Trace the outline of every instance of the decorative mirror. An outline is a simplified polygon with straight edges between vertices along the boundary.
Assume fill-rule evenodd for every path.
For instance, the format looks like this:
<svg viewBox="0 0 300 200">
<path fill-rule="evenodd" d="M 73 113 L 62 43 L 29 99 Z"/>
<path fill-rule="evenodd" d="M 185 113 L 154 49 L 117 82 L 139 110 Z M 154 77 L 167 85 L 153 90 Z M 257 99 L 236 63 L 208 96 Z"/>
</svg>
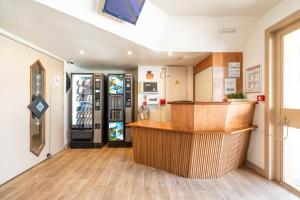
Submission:
<svg viewBox="0 0 300 200">
<path fill-rule="evenodd" d="M 36 155 L 39 156 L 45 145 L 45 116 L 42 115 L 48 107 L 47 103 L 45 102 L 43 98 L 45 95 L 45 70 L 40 61 L 38 59 L 34 64 L 30 66 L 30 100 L 31 104 L 27 107 L 31 110 L 30 123 L 30 151 Z"/>
</svg>

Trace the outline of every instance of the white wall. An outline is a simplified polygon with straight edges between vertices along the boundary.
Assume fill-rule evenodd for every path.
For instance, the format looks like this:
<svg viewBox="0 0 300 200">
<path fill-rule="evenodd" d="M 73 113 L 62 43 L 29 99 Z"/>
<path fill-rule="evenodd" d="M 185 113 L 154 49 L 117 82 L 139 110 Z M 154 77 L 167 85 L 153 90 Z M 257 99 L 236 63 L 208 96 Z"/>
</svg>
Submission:
<svg viewBox="0 0 300 200">
<path fill-rule="evenodd" d="M 236 52 L 241 51 L 243 46 L 247 39 L 257 20 L 256 18 L 238 17 L 208 17 L 186 16 L 179 16 L 177 17 L 173 16 L 168 18 L 166 26 L 161 42 L 159 49 L 161 51 L 171 51 L 204 52 Z M 236 27 L 237 31 L 233 34 L 222 34 L 218 32 L 218 29 L 222 27 Z"/>
<path fill-rule="evenodd" d="M 158 83 L 158 95 L 157 93 L 159 99 L 165 99 L 167 103 L 168 101 L 185 100 L 193 101 L 193 66 L 166 66 L 168 67 L 160 66 L 138 66 L 138 106 L 141 106 L 144 100 L 144 96 L 148 94 L 142 94 L 142 82 L 147 81 L 154 81 Z M 158 105 L 148 105 L 150 109 L 150 120 L 159 121 L 171 121 L 170 112 L 170 107 L 168 104 L 164 105 Z M 147 80 L 146 75 L 147 71 L 151 71 L 154 75 L 153 80 Z M 175 79 L 179 81 L 179 84 L 176 84 L 174 81 Z M 183 87 L 181 92 L 177 90 Z M 184 77 L 180 74 L 178 73 L 184 73 Z M 172 95 L 167 95 L 173 93 Z M 172 81 L 172 83 L 169 82 Z"/>
<path fill-rule="evenodd" d="M 136 26 L 124 22 L 118 21 L 110 16 L 99 13 L 98 4 L 99 0 L 79 0 L 75 1 L 63 0 L 35 0 L 35 1 L 77 18 L 83 21 L 109 32 L 136 43 L 147 48 L 157 51 L 172 51 L 200 52 L 223 51 L 228 52 L 241 51 L 246 40 L 257 22 L 257 18 L 247 17 L 218 17 L 184 16 L 169 16 L 149 1 L 146 1 L 140 17 Z M 235 27 L 238 31 L 233 34 L 219 34 L 218 29 L 222 27 Z"/>
<path fill-rule="evenodd" d="M 48 56 L 12 40 L 0 34 L 0 82 L 1 98 L 0 109 L 2 114 L 0 116 L 0 158 L 1 162 L 0 167 L 0 185 L 9 180 L 42 161 L 46 159 L 47 153 L 55 154 L 64 149 L 63 140 L 63 94 L 64 80 L 63 75 L 64 67 L 63 62 Z M 45 115 L 46 121 L 45 131 L 46 137 L 45 146 L 39 157 L 30 152 L 30 112 L 27 107 L 30 102 L 30 66 L 39 59 L 46 70 L 46 100 L 50 106 Z M 54 76 L 58 76 L 60 80 L 60 84 L 56 86 L 53 80 Z"/>
<path fill-rule="evenodd" d="M 136 26 L 130 24 L 102 14 L 97 8 L 100 0 L 78 0 L 74 1 L 66 0 L 34 0 L 40 3 L 65 13 L 97 27 L 129 40 L 154 50 L 157 49 L 160 42 L 161 36 L 163 33 L 168 16 L 155 6 L 149 1 L 146 1 L 142 12 Z"/>
<path fill-rule="evenodd" d="M 249 67 L 259 64 L 263 64 L 263 77 L 264 77 L 265 49 L 265 30 L 279 21 L 300 9 L 300 0 L 283 0 L 264 15 L 260 18 L 253 30 L 248 40 L 245 45 L 244 51 L 244 71 Z M 264 169 L 265 168 L 264 157 L 264 104 L 257 105 L 254 118 L 254 124 L 259 125 L 258 130 L 253 132 L 251 140 L 247 159 L 251 162 Z M 256 100 L 256 96 L 259 94 L 249 94 L 248 97 L 251 100 Z M 265 93 L 264 88 L 261 94 Z M 263 89 L 264 87 L 264 78 L 263 79 Z"/>
<path fill-rule="evenodd" d="M 147 81 L 152 81 L 157 82 L 158 88 L 158 94 L 157 94 L 159 99 L 164 99 L 166 98 L 165 77 L 166 76 L 165 71 L 166 70 L 164 66 L 138 66 L 138 107 L 141 106 L 144 101 L 144 96 L 145 96 L 142 92 L 142 82 Z M 159 105 L 148 105 L 150 109 L 150 120 L 159 121 L 166 121 L 166 117 L 165 110 L 166 110 L 165 105 L 162 106 L 158 104 Z M 147 71 L 151 71 L 153 75 L 154 75 L 152 80 L 147 80 L 146 77 Z"/>
</svg>

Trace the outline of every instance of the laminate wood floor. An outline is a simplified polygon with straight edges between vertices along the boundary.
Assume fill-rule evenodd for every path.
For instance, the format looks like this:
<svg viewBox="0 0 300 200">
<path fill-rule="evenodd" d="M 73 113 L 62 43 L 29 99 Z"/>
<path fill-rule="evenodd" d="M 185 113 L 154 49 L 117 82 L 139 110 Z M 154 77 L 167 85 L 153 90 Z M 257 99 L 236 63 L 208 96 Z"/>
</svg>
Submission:
<svg viewBox="0 0 300 200">
<path fill-rule="evenodd" d="M 217 180 L 194 180 L 181 177 L 156 169 L 134 163 L 132 149 L 110 148 L 103 148 L 101 149 L 75 150 L 65 150 L 52 158 L 42 163 L 0 187 L 0 199 L 18 199 L 22 200 L 31 199 L 45 200 L 54 199 L 78 200 L 85 199 L 91 200 L 96 199 L 110 200 L 111 199 L 121 200 L 126 199 L 130 200 L 157 199 L 166 200 L 171 199 L 190 200 L 188 199 L 203 200 L 294 200 L 300 199 L 277 184 L 267 180 L 246 169 L 239 169 L 232 172 Z"/>
</svg>

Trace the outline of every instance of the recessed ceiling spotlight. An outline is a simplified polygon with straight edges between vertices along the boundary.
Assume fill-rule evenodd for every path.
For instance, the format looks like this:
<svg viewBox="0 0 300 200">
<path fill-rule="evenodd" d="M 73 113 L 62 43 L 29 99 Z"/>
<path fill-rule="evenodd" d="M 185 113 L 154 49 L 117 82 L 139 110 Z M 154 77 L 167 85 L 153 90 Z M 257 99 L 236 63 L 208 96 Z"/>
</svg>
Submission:
<svg viewBox="0 0 300 200">
<path fill-rule="evenodd" d="M 86 54 L 85 53 L 85 51 L 81 50 L 78 52 L 82 55 Z"/>
<path fill-rule="evenodd" d="M 128 49 L 127 54 L 128 55 L 130 55 L 128 56 L 132 55 L 132 51 L 129 51 Z"/>
<path fill-rule="evenodd" d="M 168 52 L 168 56 L 172 56 L 174 54 L 172 52 Z"/>
</svg>

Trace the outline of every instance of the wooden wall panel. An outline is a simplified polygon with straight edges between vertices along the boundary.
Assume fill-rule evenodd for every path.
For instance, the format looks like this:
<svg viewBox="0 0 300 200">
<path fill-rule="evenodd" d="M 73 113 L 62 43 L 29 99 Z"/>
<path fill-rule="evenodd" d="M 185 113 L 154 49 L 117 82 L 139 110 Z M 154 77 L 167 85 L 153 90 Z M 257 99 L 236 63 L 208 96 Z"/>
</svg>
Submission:
<svg viewBox="0 0 300 200">
<path fill-rule="evenodd" d="M 210 54 L 198 64 L 194 66 L 194 68 L 193 73 L 196 74 L 212 66 L 213 66 L 213 59 L 212 55 L 213 55 L 212 53 Z"/>
<path fill-rule="evenodd" d="M 225 75 L 224 73 L 225 78 L 228 77 L 228 66 L 229 62 L 239 62 L 241 63 L 241 67 L 240 72 L 241 70 L 240 78 L 237 78 L 237 92 L 243 92 L 243 53 L 241 52 L 225 52 L 227 53 L 221 52 L 216 52 L 218 53 L 213 53 L 213 66 L 220 66 L 225 67 L 225 71 L 224 69 Z"/>
<path fill-rule="evenodd" d="M 215 52 L 213 53 L 212 53 L 206 58 L 198 64 L 194 66 L 194 94 L 196 93 L 195 88 L 196 84 L 195 81 L 195 77 L 197 74 L 210 67 L 223 67 L 223 86 L 224 86 L 224 78 L 228 78 L 228 66 L 229 62 L 240 62 L 240 67 L 241 65 L 240 72 L 241 70 L 240 78 L 236 78 L 237 82 L 236 81 L 237 87 L 237 92 L 242 93 L 243 91 L 243 53 L 241 52 Z M 221 80 L 217 78 L 213 78 L 214 85 L 214 89 L 213 93 L 219 98 L 213 98 L 213 101 L 221 101 L 222 99 L 219 94 L 224 94 L 224 87 L 223 87 L 218 84 Z M 218 78 L 221 74 L 215 74 L 212 76 L 217 76 Z M 223 100 L 226 97 L 224 96 Z M 195 102 L 195 97 L 194 100 Z"/>
<path fill-rule="evenodd" d="M 254 102 L 235 102 L 229 103 L 226 102 L 222 103 L 202 103 L 189 104 L 171 103 L 171 115 L 173 127 L 179 130 L 186 130 L 209 131 L 218 131 L 223 132 L 242 129 L 247 128 L 252 126 L 253 115 L 256 103 Z"/>
<path fill-rule="evenodd" d="M 188 105 L 182 104 L 172 104 L 171 107 L 171 117 L 173 126 L 180 130 L 193 130 L 194 128 L 194 105 L 192 104 L 186 104 Z"/>
<path fill-rule="evenodd" d="M 219 177 L 237 168 L 245 163 L 248 148 L 249 144 L 251 131 L 246 131 L 244 132 L 238 133 L 225 136 L 223 142 L 223 147 L 224 147 L 221 153 L 221 157 L 220 162 L 219 171 L 218 177 Z"/>
<path fill-rule="evenodd" d="M 228 111 L 227 113 L 225 130 L 229 130 L 246 128 L 251 126 L 252 124 L 253 116 L 254 114 L 255 104 L 249 104 L 251 103 L 247 104 L 233 104 L 230 106 L 228 106 Z"/>
<path fill-rule="evenodd" d="M 194 130 L 203 131 L 221 131 L 221 132 L 225 130 L 226 121 L 226 117 L 228 112 L 228 105 L 195 105 L 194 112 Z"/>
<path fill-rule="evenodd" d="M 161 130 L 152 129 L 144 128 L 139 128 L 133 127 L 132 132 L 134 155 L 135 162 L 167 171 L 184 177 L 189 177 L 189 167 L 191 152 L 192 134 L 188 134 L 180 132 L 173 132 Z"/>
<path fill-rule="evenodd" d="M 217 178 L 218 176 L 218 167 L 220 163 L 220 158 L 222 149 L 222 145 L 223 135 L 219 134 L 200 134 L 194 136 L 191 161 L 190 171 L 189 178 L 200 179 Z"/>
</svg>

